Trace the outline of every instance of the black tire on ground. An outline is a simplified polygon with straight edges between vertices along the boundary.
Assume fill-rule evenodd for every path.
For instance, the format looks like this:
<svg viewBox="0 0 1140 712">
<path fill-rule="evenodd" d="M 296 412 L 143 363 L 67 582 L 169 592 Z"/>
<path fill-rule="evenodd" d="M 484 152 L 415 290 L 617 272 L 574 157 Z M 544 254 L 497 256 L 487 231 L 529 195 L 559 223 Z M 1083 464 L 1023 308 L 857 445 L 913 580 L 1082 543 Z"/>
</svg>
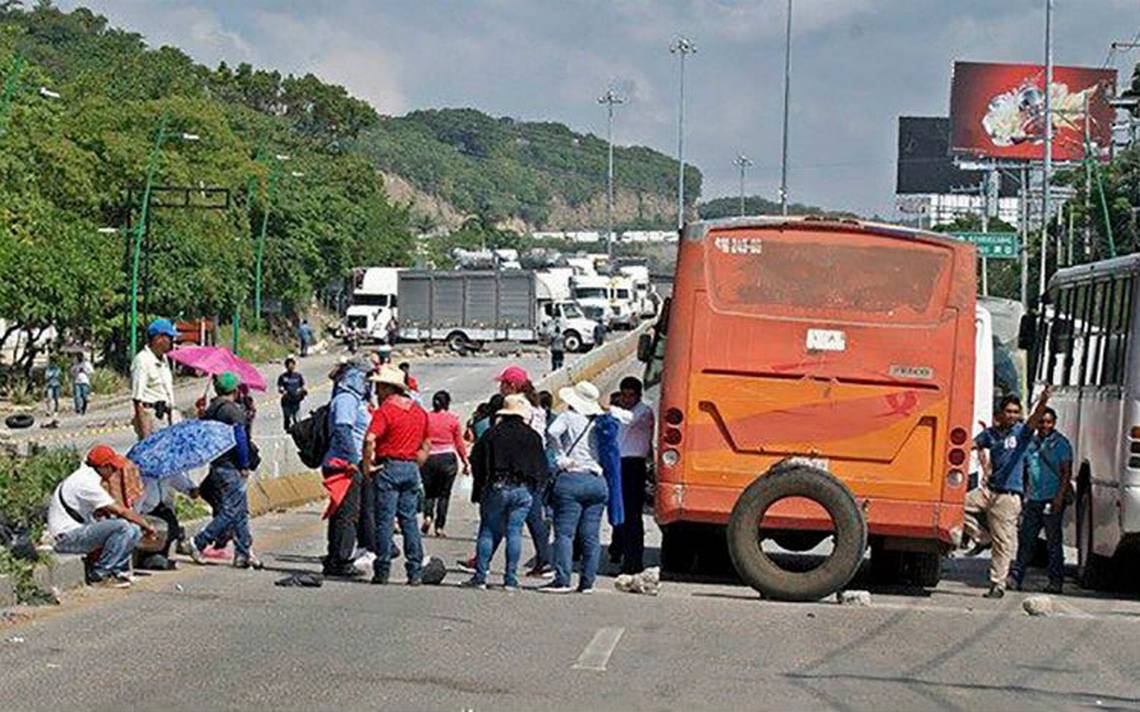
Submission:
<svg viewBox="0 0 1140 712">
<path fill-rule="evenodd" d="M 941 580 L 942 562 L 942 555 L 937 552 L 906 552 L 904 558 L 904 566 L 912 582 L 925 588 L 936 588 Z"/>
<path fill-rule="evenodd" d="M 691 529 L 684 524 L 680 523 L 662 527 L 661 560 L 662 572 L 678 574 L 691 574 L 695 568 L 697 556 L 697 543 L 699 539 Z"/>
<path fill-rule="evenodd" d="M 903 572 L 903 563 L 902 552 L 883 548 L 878 542 L 872 542 L 871 547 L 870 574 L 872 581 L 877 584 L 890 585 L 901 583 Z"/>
<path fill-rule="evenodd" d="M 571 330 L 564 333 L 564 347 L 567 352 L 575 353 L 583 350 L 583 342 L 581 336 L 575 331 Z"/>
<path fill-rule="evenodd" d="M 35 421 L 34 416 L 26 413 L 19 413 L 8 416 L 4 421 L 6 426 L 11 429 L 22 429 L 31 427 Z"/>
<path fill-rule="evenodd" d="M 1076 519 L 1078 559 L 1077 575 L 1078 583 L 1082 588 L 1095 590 L 1109 587 L 1111 583 L 1109 572 L 1109 561 L 1093 552 L 1093 503 L 1091 491 L 1088 487 L 1083 487 L 1078 493 Z"/>
<path fill-rule="evenodd" d="M 860 568 L 867 543 L 867 529 L 866 522 L 853 495 L 845 485 L 827 472 L 804 465 L 785 465 L 775 467 L 748 486 L 738 499 L 728 523 L 727 534 L 728 549 L 734 566 L 743 580 L 768 599 L 793 601 L 816 601 L 837 591 L 849 582 Z M 759 531 L 759 524 L 765 512 L 775 502 L 790 497 L 802 497 L 815 501 L 830 514 L 835 528 L 833 552 L 819 566 L 807 571 L 793 572 L 783 569 L 763 551 Z"/>
<path fill-rule="evenodd" d="M 469 348 L 469 341 L 467 337 L 463 332 L 456 331 L 449 334 L 446 339 L 446 343 L 449 350 L 455 353 L 464 354 Z"/>
</svg>

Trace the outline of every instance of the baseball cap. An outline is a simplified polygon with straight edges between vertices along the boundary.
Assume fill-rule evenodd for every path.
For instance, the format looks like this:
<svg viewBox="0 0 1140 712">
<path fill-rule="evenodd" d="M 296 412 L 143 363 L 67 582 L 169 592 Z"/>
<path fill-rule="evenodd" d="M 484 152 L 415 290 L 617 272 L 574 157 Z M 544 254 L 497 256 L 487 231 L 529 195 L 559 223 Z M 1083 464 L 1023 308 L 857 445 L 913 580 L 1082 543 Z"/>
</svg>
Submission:
<svg viewBox="0 0 1140 712">
<path fill-rule="evenodd" d="M 88 452 L 86 459 L 86 464 L 92 467 L 104 467 L 109 466 L 119 469 L 125 467 L 128 463 L 127 459 L 117 453 L 110 447 L 106 445 L 97 445 Z"/>
<path fill-rule="evenodd" d="M 504 369 L 494 380 L 507 383 L 514 386 L 520 386 L 529 381 L 529 377 L 525 369 L 515 364 Z"/>
<path fill-rule="evenodd" d="M 226 371 L 214 376 L 213 383 L 216 391 L 220 394 L 227 394 L 237 390 L 241 383 L 240 378 L 234 373 L 230 371 Z"/>
<path fill-rule="evenodd" d="M 155 336 L 164 335 L 173 338 L 177 337 L 178 333 L 173 324 L 170 320 L 163 318 L 153 320 L 148 326 L 147 331 L 148 338 L 154 338 Z"/>
</svg>

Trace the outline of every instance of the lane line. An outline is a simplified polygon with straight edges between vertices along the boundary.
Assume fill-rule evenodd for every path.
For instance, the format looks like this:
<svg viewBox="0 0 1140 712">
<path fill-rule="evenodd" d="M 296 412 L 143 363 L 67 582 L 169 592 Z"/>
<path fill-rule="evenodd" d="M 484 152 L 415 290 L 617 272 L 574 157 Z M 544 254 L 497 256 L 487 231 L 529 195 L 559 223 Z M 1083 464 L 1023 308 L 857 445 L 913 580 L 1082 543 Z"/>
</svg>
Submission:
<svg viewBox="0 0 1140 712">
<path fill-rule="evenodd" d="M 607 663 L 624 632 L 624 628 L 604 627 L 598 630 L 590 642 L 585 648 L 572 668 L 578 670 L 605 671 Z"/>
</svg>

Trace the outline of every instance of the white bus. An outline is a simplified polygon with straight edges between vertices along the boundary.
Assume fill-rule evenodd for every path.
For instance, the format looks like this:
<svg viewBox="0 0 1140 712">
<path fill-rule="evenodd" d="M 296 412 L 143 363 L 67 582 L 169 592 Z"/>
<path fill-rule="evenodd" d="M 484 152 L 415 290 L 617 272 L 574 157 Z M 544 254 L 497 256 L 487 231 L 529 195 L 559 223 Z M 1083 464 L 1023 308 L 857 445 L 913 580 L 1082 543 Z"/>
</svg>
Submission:
<svg viewBox="0 0 1140 712">
<path fill-rule="evenodd" d="M 1039 314 L 1022 331 L 1024 345 L 1032 344 L 1031 371 L 1036 395 L 1047 384 L 1054 386 L 1051 404 L 1058 414 L 1058 429 L 1070 439 L 1074 448 L 1073 472 L 1077 505 L 1066 513 L 1066 541 L 1079 549 L 1078 576 L 1083 587 L 1097 587 L 1134 565 L 1140 539 L 1140 362 L 1130 343 L 1137 343 L 1140 320 L 1133 315 L 1137 307 L 1136 291 L 1140 273 L 1140 253 L 1060 270 L 1052 277 Z"/>
</svg>

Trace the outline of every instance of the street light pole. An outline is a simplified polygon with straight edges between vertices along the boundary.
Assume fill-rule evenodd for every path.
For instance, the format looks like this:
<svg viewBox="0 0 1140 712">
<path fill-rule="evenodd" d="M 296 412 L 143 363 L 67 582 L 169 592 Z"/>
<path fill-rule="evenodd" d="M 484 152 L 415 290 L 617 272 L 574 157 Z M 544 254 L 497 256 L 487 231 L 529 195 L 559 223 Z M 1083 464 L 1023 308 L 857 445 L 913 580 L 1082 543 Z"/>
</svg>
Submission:
<svg viewBox="0 0 1140 712">
<path fill-rule="evenodd" d="M 1051 216 L 1050 209 L 1050 185 L 1052 170 L 1052 149 L 1053 121 L 1051 99 L 1051 90 L 1053 78 L 1052 29 L 1053 0 L 1045 0 L 1045 85 L 1044 108 L 1045 120 L 1042 201 L 1042 215 L 1040 257 L 1039 296 L 1044 295 L 1047 284 L 1047 262 L 1048 230 Z"/>
<path fill-rule="evenodd" d="M 743 154 L 740 154 L 732 163 L 739 168 L 739 215 L 743 217 L 745 214 L 745 176 L 747 168 L 753 165 L 753 161 Z"/>
<path fill-rule="evenodd" d="M 609 257 L 613 257 L 614 230 L 613 223 L 614 195 L 614 148 L 613 135 L 614 107 L 625 102 L 626 100 L 610 87 L 603 96 L 598 98 L 598 103 L 606 105 L 607 109 L 607 131 L 608 153 L 607 184 L 607 253 Z"/>
<path fill-rule="evenodd" d="M 262 312 L 263 257 L 268 221 L 279 172 L 284 161 L 289 160 L 289 156 L 277 155 L 271 167 L 268 179 L 268 183 L 259 236 L 256 247 L 255 270 L 254 317 L 256 329 L 260 331 Z"/>
<path fill-rule="evenodd" d="M 786 216 L 788 212 L 788 189 L 787 185 L 789 98 L 790 92 L 790 58 L 792 15 L 792 0 L 787 0 L 785 50 L 784 83 L 783 116 L 782 143 L 781 177 L 780 198 L 782 215 Z"/>
<path fill-rule="evenodd" d="M 696 44 L 686 37 L 681 36 L 676 39 L 670 47 L 670 52 L 679 55 L 679 102 L 678 125 L 678 162 L 679 166 L 678 189 L 678 231 L 684 228 L 684 172 L 685 168 L 684 155 L 684 110 L 685 106 L 684 91 L 684 71 L 686 55 L 695 53 L 697 49 Z"/>
<path fill-rule="evenodd" d="M 162 115 L 156 134 L 154 145 L 149 158 L 147 175 L 143 193 L 140 219 L 136 227 L 132 249 L 132 258 L 130 318 L 130 350 L 127 356 L 128 362 L 138 351 L 138 295 L 141 249 L 147 223 L 151 191 L 160 156 L 161 147 L 166 137 L 166 131 L 171 112 L 165 111 Z"/>
</svg>

